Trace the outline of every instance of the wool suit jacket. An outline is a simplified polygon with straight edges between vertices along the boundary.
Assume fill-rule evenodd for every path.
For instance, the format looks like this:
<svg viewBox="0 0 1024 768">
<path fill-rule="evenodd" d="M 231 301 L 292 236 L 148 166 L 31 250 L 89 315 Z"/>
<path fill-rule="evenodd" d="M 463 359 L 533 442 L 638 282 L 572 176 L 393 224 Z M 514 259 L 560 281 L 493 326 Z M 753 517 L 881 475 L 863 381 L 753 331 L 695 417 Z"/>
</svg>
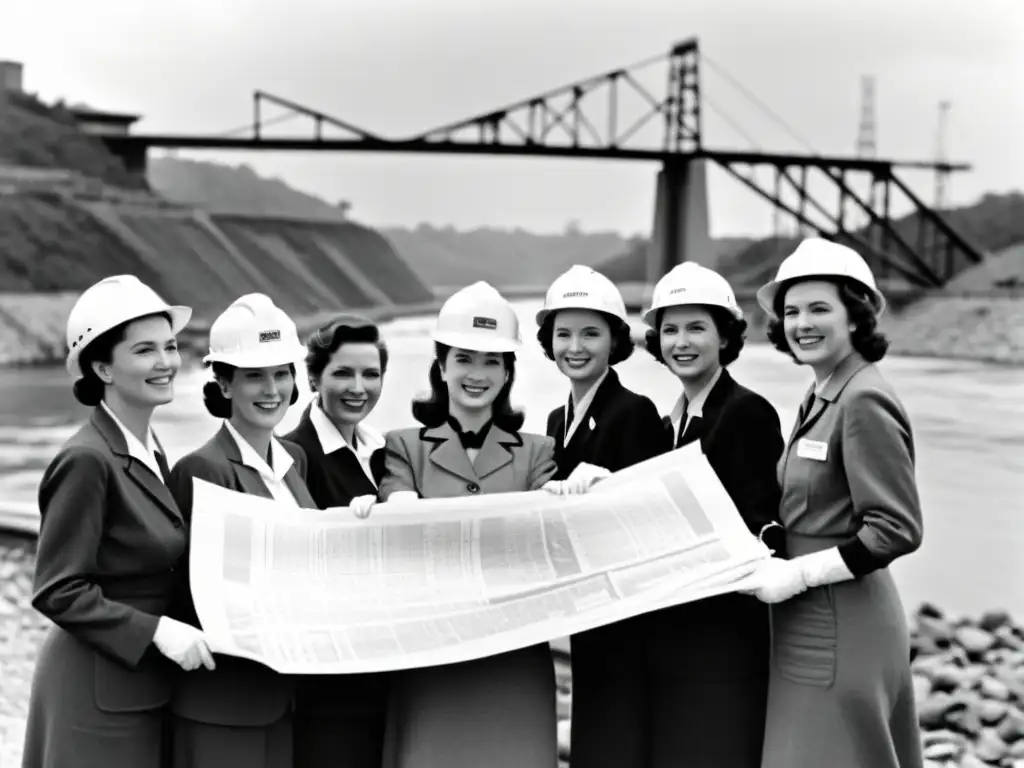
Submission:
<svg viewBox="0 0 1024 768">
<path fill-rule="evenodd" d="M 280 674 L 251 660 L 216 654 L 217 669 L 210 671 L 202 667 L 181 676 L 172 701 L 172 710 L 176 715 L 203 723 L 228 726 L 263 726 L 273 724 L 294 706 L 295 677 Z M 232 436 L 223 425 L 210 440 L 195 451 L 183 457 L 173 468 L 168 485 L 187 520 L 191 520 L 193 495 L 193 479 L 198 478 L 228 489 L 265 498 L 273 497 L 256 470 L 245 465 L 238 447 Z M 301 508 L 316 509 L 303 480 L 306 470 L 306 458 L 301 448 L 285 440 L 279 440 L 295 461 L 285 476 L 285 482 Z M 199 627 L 186 568 L 178 582 L 176 606 L 177 619 Z"/>
<path fill-rule="evenodd" d="M 565 428 L 565 407 L 558 407 L 549 413 L 546 433 L 555 440 L 555 457 L 558 469 L 555 479 L 566 479 L 580 463 L 590 463 L 614 472 L 644 461 L 671 449 L 671 441 L 665 433 L 657 408 L 651 400 L 624 387 L 614 370 L 609 370 L 594 396 L 582 423 L 575 430 L 568 444 L 564 443 Z"/>
<path fill-rule="evenodd" d="M 59 679 L 61 685 L 93 688 L 97 707 L 106 712 L 130 712 L 161 708 L 170 699 L 176 667 L 151 644 L 160 616 L 170 613 L 177 573 L 185 568 L 186 526 L 179 508 L 165 484 L 147 466 L 130 455 L 123 433 L 107 412 L 97 407 L 88 422 L 62 447 L 43 474 L 38 494 L 41 519 L 37 548 L 32 606 L 93 652 L 84 669 L 65 666 L 52 676 L 36 674 L 39 678 Z M 47 655 L 40 663 L 58 663 Z"/>
<path fill-rule="evenodd" d="M 388 433 L 385 439 L 385 474 L 379 488 L 379 498 L 384 501 L 395 491 L 415 491 L 422 498 L 453 497 L 484 493 L 520 492 L 538 489 L 555 475 L 557 468 L 554 459 L 554 441 L 549 437 L 526 433 L 512 433 L 492 425 L 475 460 L 471 462 L 454 429 L 447 422 L 439 426 L 401 429 Z"/>
<path fill-rule="evenodd" d="M 769 632 L 769 608 L 751 595 L 727 594 L 662 610 L 644 617 L 647 628 L 645 640 L 651 665 L 681 679 L 766 680 L 768 672 Z M 751 532 L 757 535 L 768 522 L 778 522 L 780 492 L 776 469 L 784 444 L 777 410 L 762 396 L 736 382 L 725 369 L 705 400 L 700 420 L 688 434 L 686 444 L 699 440 L 702 451 Z M 785 542 L 779 528 L 773 528 L 763 536 L 766 544 L 780 555 Z M 665 432 L 674 441 L 671 420 L 665 417 Z"/>
<path fill-rule="evenodd" d="M 792 555 L 838 545 L 848 567 L 856 577 L 884 567 L 898 557 L 916 550 L 921 543 L 924 526 L 915 476 L 915 447 L 909 416 L 895 392 L 876 367 L 854 352 L 839 364 L 801 423 L 796 423 L 777 468 L 782 490 L 780 517 L 786 529 Z"/>
<path fill-rule="evenodd" d="M 311 403 L 304 411 L 295 429 L 286 435 L 285 439 L 301 447 L 307 457 L 306 486 L 319 509 L 348 505 L 357 496 L 377 494 L 377 488 L 366 475 L 355 454 L 350 450 L 341 450 L 325 454 L 310 416 Z M 370 456 L 371 473 L 378 484 L 384 473 L 384 449 L 380 448 Z"/>
</svg>

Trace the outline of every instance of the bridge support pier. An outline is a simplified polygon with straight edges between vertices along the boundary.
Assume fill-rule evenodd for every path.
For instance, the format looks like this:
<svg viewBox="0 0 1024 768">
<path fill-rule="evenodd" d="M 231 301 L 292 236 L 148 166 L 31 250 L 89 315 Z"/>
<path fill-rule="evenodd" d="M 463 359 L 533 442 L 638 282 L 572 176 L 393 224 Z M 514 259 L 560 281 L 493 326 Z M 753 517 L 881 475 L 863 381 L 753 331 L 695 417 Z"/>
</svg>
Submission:
<svg viewBox="0 0 1024 768">
<path fill-rule="evenodd" d="M 112 145 L 108 142 L 105 142 L 112 153 L 119 158 L 128 172 L 134 176 L 141 177 L 144 181 L 147 177 L 148 165 L 147 159 L 148 151 L 146 145 L 134 145 L 128 146 Z"/>
<path fill-rule="evenodd" d="M 657 178 L 654 223 L 646 260 L 646 282 L 651 286 L 676 265 L 685 261 L 693 261 L 711 268 L 715 267 L 716 257 L 709 230 L 706 159 L 672 160 L 665 162 Z"/>
</svg>

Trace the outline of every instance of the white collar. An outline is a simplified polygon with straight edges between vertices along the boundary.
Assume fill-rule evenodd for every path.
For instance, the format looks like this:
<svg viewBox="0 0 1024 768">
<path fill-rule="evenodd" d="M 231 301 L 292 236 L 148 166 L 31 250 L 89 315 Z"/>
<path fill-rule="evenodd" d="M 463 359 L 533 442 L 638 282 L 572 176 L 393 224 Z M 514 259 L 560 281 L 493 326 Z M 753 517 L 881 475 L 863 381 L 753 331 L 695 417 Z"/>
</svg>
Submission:
<svg viewBox="0 0 1024 768">
<path fill-rule="evenodd" d="M 163 481 L 163 476 L 158 462 L 156 458 L 156 451 L 159 444 L 151 428 L 147 429 L 145 444 L 139 440 L 137 436 L 129 430 L 109 406 L 102 400 L 100 405 L 111 418 L 123 435 L 129 455 L 142 462 L 153 471 L 155 475 Z"/>
<path fill-rule="evenodd" d="M 272 434 L 270 441 L 270 448 L 272 467 L 268 464 L 233 426 L 229 420 L 224 420 L 225 426 L 239 448 L 242 463 L 257 471 L 266 481 L 280 484 L 294 462 L 291 456 Z"/>
<path fill-rule="evenodd" d="M 353 448 L 335 425 L 323 411 L 317 399 L 310 407 L 310 420 L 325 455 L 347 449 L 353 452 L 356 456 L 369 455 L 375 450 L 384 446 L 384 440 L 383 435 L 371 427 L 362 423 L 356 425 L 355 432 L 357 446 Z"/>
<path fill-rule="evenodd" d="M 710 393 L 720 378 L 724 369 L 720 366 L 714 375 L 708 382 L 687 405 L 685 391 L 678 399 L 670 417 L 676 433 L 680 422 L 684 407 L 686 408 L 687 422 L 694 417 L 703 417 L 703 406 Z"/>
<path fill-rule="evenodd" d="M 572 423 L 568 423 L 568 414 L 569 400 L 573 400 L 572 389 L 564 409 L 565 434 L 564 444 L 568 444 L 572 436 L 583 420 L 599 388 L 608 375 L 611 368 L 607 368 L 595 381 L 579 401 L 573 403 L 574 410 Z"/>
</svg>

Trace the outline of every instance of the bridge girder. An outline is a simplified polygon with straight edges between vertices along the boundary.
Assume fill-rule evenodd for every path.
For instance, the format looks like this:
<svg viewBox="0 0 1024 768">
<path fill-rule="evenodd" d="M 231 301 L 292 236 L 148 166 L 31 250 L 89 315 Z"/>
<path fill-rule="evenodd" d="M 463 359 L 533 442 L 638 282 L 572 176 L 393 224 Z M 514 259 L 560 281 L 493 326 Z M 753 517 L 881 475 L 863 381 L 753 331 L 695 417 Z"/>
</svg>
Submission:
<svg viewBox="0 0 1024 768">
<path fill-rule="evenodd" d="M 102 137 L 114 152 L 138 165 L 138 158 L 153 147 L 285 151 L 332 151 L 401 152 L 580 158 L 659 162 L 666 167 L 698 161 L 710 161 L 807 230 L 858 248 L 886 277 L 899 278 L 914 286 L 940 286 L 965 266 L 982 260 L 982 254 L 923 201 L 895 174 L 901 168 L 931 169 L 945 173 L 970 170 L 966 163 L 897 160 L 721 150 L 708 148 L 702 135 L 701 56 L 696 38 L 677 43 L 665 54 L 581 80 L 505 106 L 403 138 L 388 138 L 304 105 L 263 91 L 254 91 L 252 123 L 218 136 L 184 135 L 123 135 Z M 657 97 L 636 78 L 639 70 L 666 60 L 669 66 L 664 94 Z M 312 121 L 313 137 L 268 137 L 265 129 L 283 120 L 302 118 Z M 834 193 L 836 202 L 826 206 L 807 180 L 813 172 Z M 621 102 L 628 93 L 645 107 L 627 126 Z M 850 229 L 846 207 L 852 206 L 868 219 L 865 227 Z M 897 223 L 890 215 L 896 195 L 912 213 Z M 642 136 L 642 129 L 661 118 L 660 141 Z M 753 169 L 773 170 L 774 184 L 762 184 Z M 867 180 L 870 191 L 867 199 L 854 190 L 853 179 Z M 268 119 L 264 107 L 268 103 L 285 110 L 285 115 Z M 324 135 L 325 126 L 341 132 L 340 138 Z M 907 232 L 907 221 L 917 222 L 915 234 Z M 795 192 L 797 202 L 787 201 Z"/>
</svg>

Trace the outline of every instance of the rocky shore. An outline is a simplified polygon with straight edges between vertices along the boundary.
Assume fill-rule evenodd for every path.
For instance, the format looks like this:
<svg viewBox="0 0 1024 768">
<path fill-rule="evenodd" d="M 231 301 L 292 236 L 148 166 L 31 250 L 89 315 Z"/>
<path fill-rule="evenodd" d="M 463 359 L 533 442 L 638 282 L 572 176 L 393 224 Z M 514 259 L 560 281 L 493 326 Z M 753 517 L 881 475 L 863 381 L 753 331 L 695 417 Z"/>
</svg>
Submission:
<svg viewBox="0 0 1024 768">
<path fill-rule="evenodd" d="M 991 611 L 975 619 L 949 617 L 934 605 L 924 604 L 911 616 L 913 672 L 927 768 L 1024 768 L 1024 628 L 1003 611 Z M 0 538 L 0 756 L 0 765 L 18 765 L 35 655 L 49 623 L 29 606 L 34 546 L 30 542 Z M 560 756 L 564 764 L 569 758 L 569 718 L 571 707 L 571 674 L 566 644 L 556 642 L 554 651 L 558 696 Z"/>
</svg>

